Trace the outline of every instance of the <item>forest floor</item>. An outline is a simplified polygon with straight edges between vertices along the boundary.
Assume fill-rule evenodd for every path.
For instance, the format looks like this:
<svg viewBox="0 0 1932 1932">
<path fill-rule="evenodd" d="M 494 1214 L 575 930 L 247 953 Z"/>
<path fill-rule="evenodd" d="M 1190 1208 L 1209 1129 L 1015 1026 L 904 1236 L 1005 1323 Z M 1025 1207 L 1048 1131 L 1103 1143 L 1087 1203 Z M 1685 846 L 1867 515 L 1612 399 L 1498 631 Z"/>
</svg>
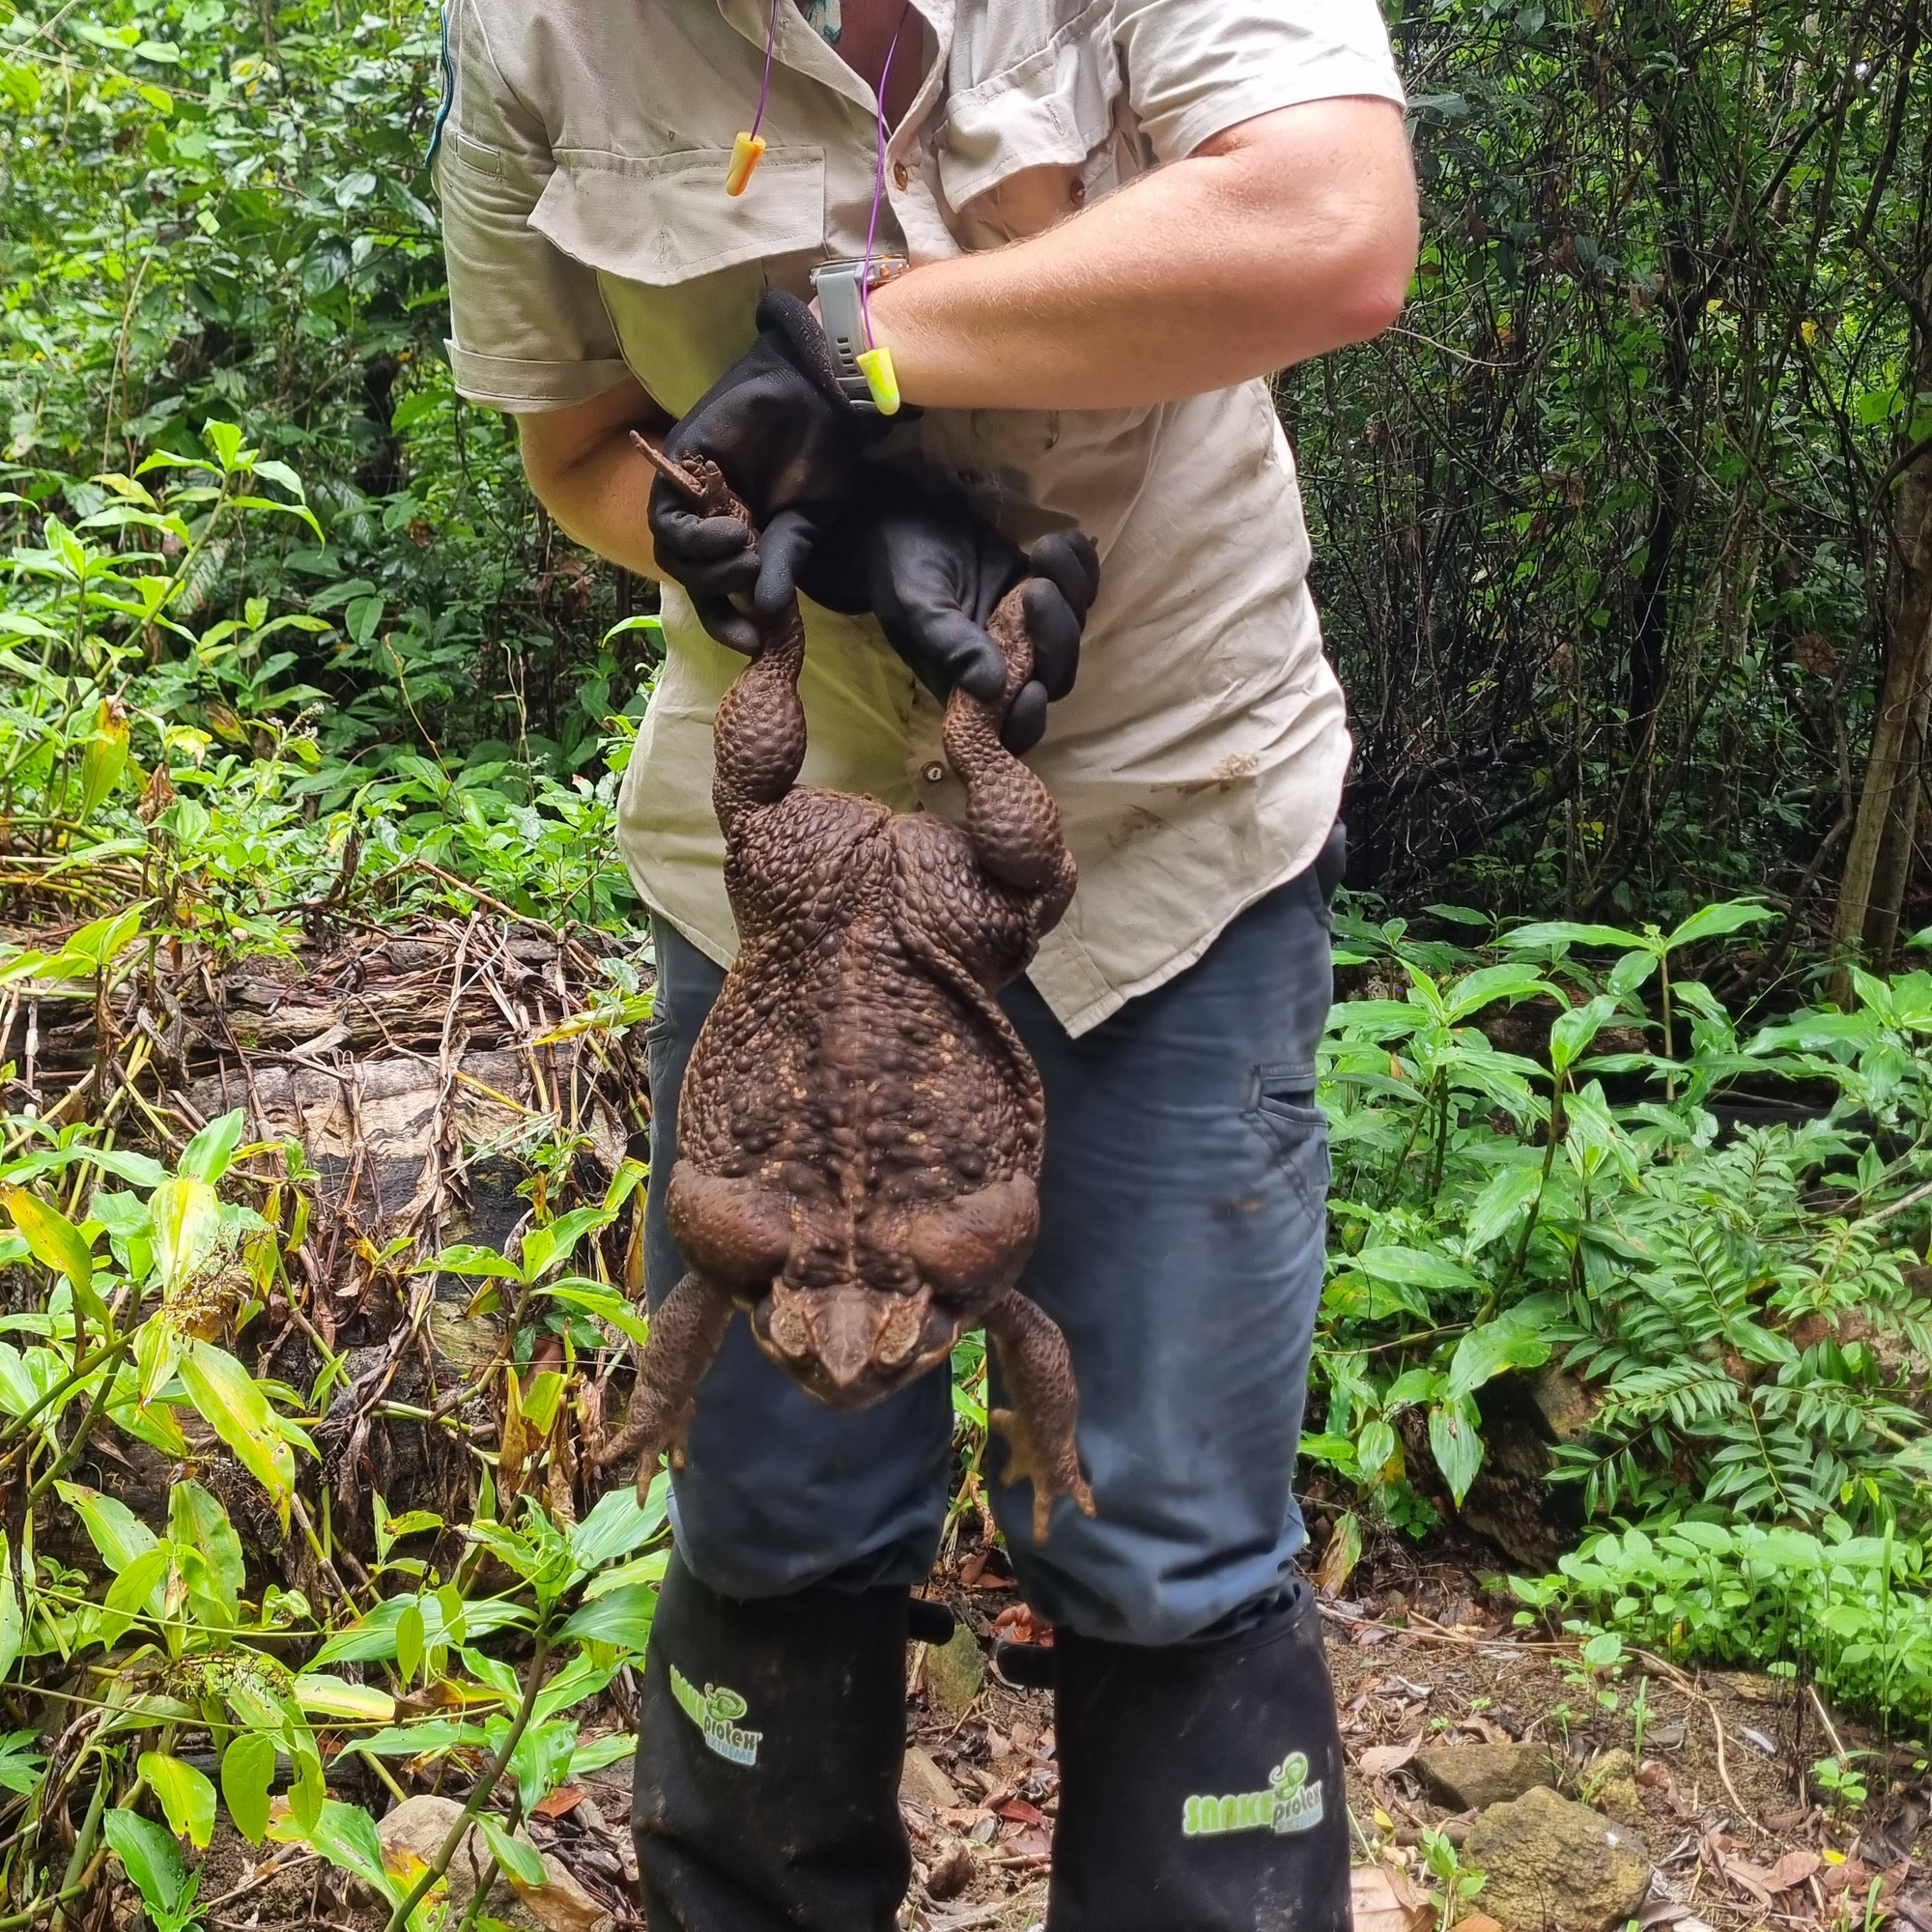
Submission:
<svg viewBox="0 0 1932 1932">
<path fill-rule="evenodd" d="M 1350 1599 L 1321 1604 L 1350 1768 L 1349 1800 L 1355 1826 L 1355 1932 L 1424 1932 L 1440 1921 L 1419 1840 L 1433 1827 L 1460 1845 L 1475 1817 L 1433 1797 L 1412 1753 L 1487 1747 L 1548 1748 L 1552 1782 L 1593 1805 L 1652 1865 L 1640 1932 L 1750 1932 L 1750 1928 L 1867 1928 L 1888 1912 L 1910 1932 L 1932 1932 L 1932 1851 L 1921 1752 L 1891 1747 L 1779 1678 L 1746 1672 L 1683 1673 L 1662 1661 L 1640 1661 L 1608 1712 L 1579 1683 L 1575 1648 L 1510 1629 L 1510 1606 L 1485 1591 L 1469 1552 L 1385 1552 Z M 1007 1684 L 988 1662 L 1001 1635 L 1038 1639 L 997 1553 L 970 1548 L 935 1574 L 927 1593 L 952 1607 L 961 1631 L 944 1655 L 914 1648 L 908 1701 L 909 1762 L 900 1801 L 915 1853 L 915 1882 L 900 1922 L 907 1932 L 1033 1932 L 1042 1923 L 1058 1782 L 1050 1694 Z M 499 1903 L 506 1923 L 552 1932 L 639 1927 L 629 1830 L 630 1764 L 624 1761 L 555 1792 L 532 1829 L 538 1844 L 568 1866 L 608 1920 L 545 1902 L 541 1912 Z M 386 1914 L 341 1874 L 313 1859 L 261 1859 L 223 1822 L 208 1856 L 202 1889 L 212 1932 L 380 1931 Z M 1861 1814 L 1847 1818 L 1803 1790 L 1801 1769 L 1831 1744 L 1888 1768 Z M 1631 1758 L 1638 1671 L 1647 1702 L 1641 1762 Z M 1494 1932 L 1480 1893 L 1463 1912 L 1471 1932 Z M 116 1921 L 131 1931 L 140 1921 L 129 1893 Z M 1514 1918 L 1509 1932 L 1547 1932 Z M 610 1711 L 586 1730 L 621 1723 Z"/>
</svg>

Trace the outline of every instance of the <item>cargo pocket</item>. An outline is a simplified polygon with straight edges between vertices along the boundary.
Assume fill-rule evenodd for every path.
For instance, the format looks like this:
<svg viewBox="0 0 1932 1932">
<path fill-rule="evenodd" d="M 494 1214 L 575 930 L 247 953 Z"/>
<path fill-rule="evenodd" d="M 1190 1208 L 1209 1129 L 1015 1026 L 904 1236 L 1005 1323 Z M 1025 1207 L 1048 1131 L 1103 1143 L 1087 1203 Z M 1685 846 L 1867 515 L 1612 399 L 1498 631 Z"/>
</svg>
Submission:
<svg viewBox="0 0 1932 1932">
<path fill-rule="evenodd" d="M 1325 1202 L 1332 1175 L 1327 1116 L 1315 1099 L 1315 1070 L 1309 1064 L 1279 1063 L 1257 1065 L 1250 1075 L 1250 1098 L 1243 1118 L 1266 1141 L 1276 1163 L 1295 1187 L 1305 1211 L 1320 1222 L 1325 1214 Z"/>
<path fill-rule="evenodd" d="M 655 399 L 672 415 L 682 415 L 753 338 L 755 303 L 768 282 L 799 281 L 825 250 L 825 186 L 822 149 L 774 148 L 763 156 L 752 187 L 735 200 L 724 192 L 730 150 L 718 148 L 639 157 L 599 150 L 561 150 L 554 173 L 529 216 L 529 225 L 570 257 L 593 269 L 628 365 Z M 784 274 L 787 258 L 797 258 L 796 274 Z"/>
</svg>

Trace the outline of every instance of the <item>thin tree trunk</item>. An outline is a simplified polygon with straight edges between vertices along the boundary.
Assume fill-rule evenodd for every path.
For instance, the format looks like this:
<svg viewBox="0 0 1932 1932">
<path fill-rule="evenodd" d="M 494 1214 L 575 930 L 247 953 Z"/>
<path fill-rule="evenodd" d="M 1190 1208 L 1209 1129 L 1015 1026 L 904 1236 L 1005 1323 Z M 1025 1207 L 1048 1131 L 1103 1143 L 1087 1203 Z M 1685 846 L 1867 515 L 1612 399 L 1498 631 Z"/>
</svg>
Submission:
<svg viewBox="0 0 1932 1932">
<path fill-rule="evenodd" d="M 1883 971 L 1890 962 L 1913 865 L 1928 726 L 1932 724 L 1932 454 L 1907 467 L 1895 486 L 1889 526 L 1885 668 L 1872 743 L 1842 883 L 1833 939 L 1841 1005 L 1849 991 L 1848 962 L 1861 954 Z M 1918 330 L 1915 363 L 1918 392 L 1932 390 L 1932 331 Z M 1927 234 L 1921 256 L 1920 293 L 1932 305 L 1932 234 Z"/>
</svg>

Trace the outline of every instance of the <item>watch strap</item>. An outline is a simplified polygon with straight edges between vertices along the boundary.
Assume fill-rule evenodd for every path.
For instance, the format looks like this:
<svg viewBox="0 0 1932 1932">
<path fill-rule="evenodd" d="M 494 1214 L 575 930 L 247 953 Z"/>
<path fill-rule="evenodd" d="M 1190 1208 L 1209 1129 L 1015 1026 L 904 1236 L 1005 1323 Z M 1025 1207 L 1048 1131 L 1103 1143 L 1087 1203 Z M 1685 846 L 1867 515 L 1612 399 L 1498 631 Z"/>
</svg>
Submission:
<svg viewBox="0 0 1932 1932">
<path fill-rule="evenodd" d="M 839 391 L 854 408 L 870 414 L 879 412 L 870 383 L 858 358 L 867 346 L 860 289 L 875 287 L 901 271 L 906 264 L 895 258 L 879 258 L 868 264 L 853 261 L 833 262 L 812 270 L 812 284 L 818 299 L 822 326 L 832 355 Z"/>
</svg>

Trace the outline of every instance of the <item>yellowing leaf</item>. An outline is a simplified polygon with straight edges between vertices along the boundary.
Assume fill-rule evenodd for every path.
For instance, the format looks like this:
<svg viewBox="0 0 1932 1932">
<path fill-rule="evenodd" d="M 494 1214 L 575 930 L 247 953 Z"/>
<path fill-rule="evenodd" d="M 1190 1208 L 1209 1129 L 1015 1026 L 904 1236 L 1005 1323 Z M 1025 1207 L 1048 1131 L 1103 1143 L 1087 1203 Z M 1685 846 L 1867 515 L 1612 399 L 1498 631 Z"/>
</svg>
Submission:
<svg viewBox="0 0 1932 1932">
<path fill-rule="evenodd" d="M 85 824 L 118 782 L 128 758 L 129 726 L 126 706 L 118 699 L 106 698 L 99 705 L 94 731 L 87 744 L 81 766 L 82 794 L 78 822 Z"/>
<path fill-rule="evenodd" d="M 0 1187 L 0 1198 L 14 1223 L 37 1259 L 68 1279 L 76 1300 L 93 1320 L 105 1321 L 105 1309 L 93 1289 L 92 1260 L 88 1244 L 76 1227 L 59 1210 L 20 1186 Z"/>
<path fill-rule="evenodd" d="M 183 1174 L 163 1182 L 151 1196 L 150 1209 L 165 1292 L 171 1294 L 190 1278 L 213 1250 L 219 1234 L 219 1203 L 213 1185 L 195 1176 Z"/>
<path fill-rule="evenodd" d="M 194 1406 L 270 1496 L 285 1532 L 295 1477 L 294 1454 L 262 1389 L 232 1355 L 205 1341 L 191 1340 L 185 1343 L 178 1368 Z"/>
<path fill-rule="evenodd" d="M 139 1770 L 159 1800 L 170 1830 L 178 1836 L 186 1836 L 197 1849 L 206 1849 L 211 1839 L 215 1810 L 215 1787 L 203 1774 L 177 1757 L 149 1750 L 140 1754 Z"/>
<path fill-rule="evenodd" d="M 325 1717 L 389 1722 L 394 1717 L 394 1699 L 374 1686 L 353 1685 L 329 1674 L 312 1673 L 298 1678 L 293 1689 L 303 1711 Z"/>
</svg>

